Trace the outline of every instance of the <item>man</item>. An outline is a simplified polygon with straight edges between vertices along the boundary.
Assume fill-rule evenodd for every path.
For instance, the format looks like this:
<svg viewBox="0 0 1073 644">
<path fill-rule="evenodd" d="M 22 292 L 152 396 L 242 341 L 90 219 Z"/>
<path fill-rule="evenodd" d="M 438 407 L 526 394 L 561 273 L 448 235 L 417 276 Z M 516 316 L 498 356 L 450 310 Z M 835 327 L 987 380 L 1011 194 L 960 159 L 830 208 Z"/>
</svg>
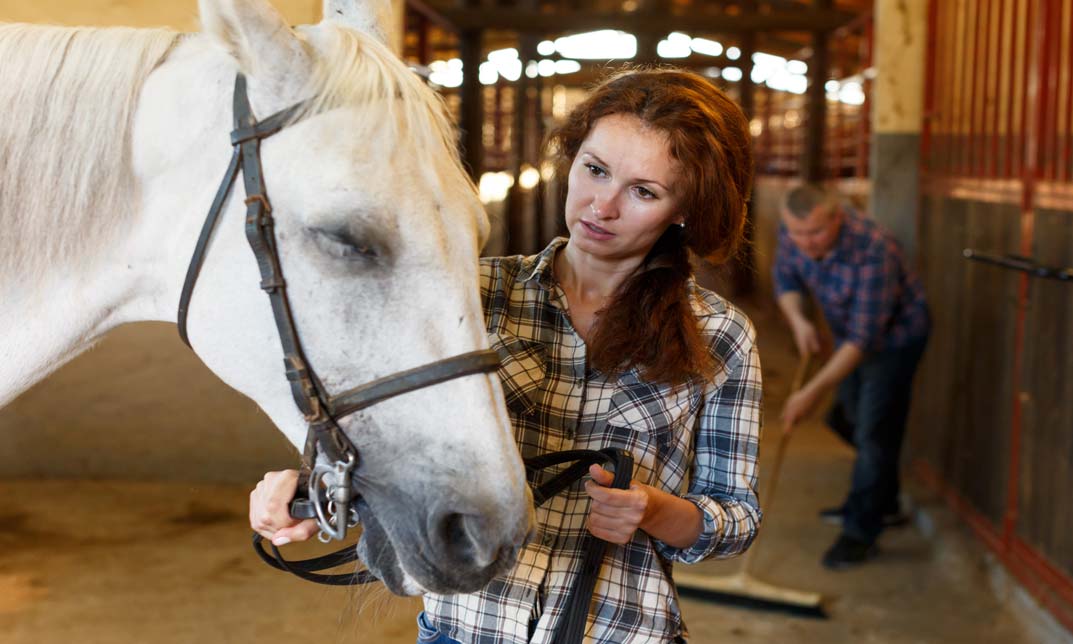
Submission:
<svg viewBox="0 0 1073 644">
<path fill-rule="evenodd" d="M 912 379 L 926 343 L 930 323 L 921 283 L 906 263 L 901 248 L 889 232 L 841 204 L 838 196 L 817 185 L 805 184 L 790 190 L 783 204 L 774 277 L 778 305 L 788 319 L 798 349 L 803 355 L 820 352 L 820 340 L 816 328 L 803 311 L 807 293 L 819 303 L 836 342 L 834 352 L 812 379 L 786 401 L 782 414 L 784 431 L 790 431 L 794 423 L 808 414 L 827 390 L 837 387 L 836 401 L 827 419 L 832 428 L 857 449 L 850 490 L 842 507 L 821 511 L 823 519 L 842 522 L 842 533 L 825 554 L 821 563 L 834 570 L 861 563 L 876 553 L 875 541 L 885 525 L 904 521 L 899 509 L 899 458 L 910 401 Z"/>
</svg>

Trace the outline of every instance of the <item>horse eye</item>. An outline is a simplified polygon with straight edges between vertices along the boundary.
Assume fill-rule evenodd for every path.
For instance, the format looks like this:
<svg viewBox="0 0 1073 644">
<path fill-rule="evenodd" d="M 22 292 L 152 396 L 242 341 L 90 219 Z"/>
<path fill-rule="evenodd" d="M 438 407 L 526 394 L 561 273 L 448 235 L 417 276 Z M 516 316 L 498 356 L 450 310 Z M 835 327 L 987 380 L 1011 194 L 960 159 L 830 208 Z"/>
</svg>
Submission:
<svg viewBox="0 0 1073 644">
<path fill-rule="evenodd" d="M 335 230 L 313 229 L 315 243 L 321 251 L 333 257 L 348 260 L 356 260 L 372 262 L 378 261 L 381 257 L 381 251 L 376 245 L 366 240 L 356 239 L 346 230 Z"/>
</svg>

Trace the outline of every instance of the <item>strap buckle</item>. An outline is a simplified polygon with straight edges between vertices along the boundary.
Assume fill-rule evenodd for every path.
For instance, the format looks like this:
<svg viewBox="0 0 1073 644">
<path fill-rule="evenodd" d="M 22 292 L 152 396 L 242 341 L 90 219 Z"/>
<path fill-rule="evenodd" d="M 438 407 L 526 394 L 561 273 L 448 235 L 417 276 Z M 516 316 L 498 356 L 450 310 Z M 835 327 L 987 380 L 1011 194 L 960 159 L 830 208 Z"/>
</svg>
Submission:
<svg viewBox="0 0 1073 644">
<path fill-rule="evenodd" d="M 320 532 L 317 538 L 324 543 L 345 539 L 348 529 L 356 526 L 359 520 L 356 508 L 352 507 L 352 471 L 356 463 L 355 455 L 348 452 L 346 461 L 338 461 L 328 464 L 318 464 L 313 467 L 308 483 L 308 497 L 312 502 Z"/>
</svg>

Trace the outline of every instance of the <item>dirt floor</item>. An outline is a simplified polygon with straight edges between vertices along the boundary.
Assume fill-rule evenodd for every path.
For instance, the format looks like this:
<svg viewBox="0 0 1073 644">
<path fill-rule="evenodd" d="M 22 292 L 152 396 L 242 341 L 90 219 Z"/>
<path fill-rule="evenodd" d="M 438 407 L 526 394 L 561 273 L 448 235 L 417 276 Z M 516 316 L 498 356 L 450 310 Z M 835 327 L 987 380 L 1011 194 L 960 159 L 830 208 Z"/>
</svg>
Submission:
<svg viewBox="0 0 1073 644">
<path fill-rule="evenodd" d="M 313 586 L 264 567 L 251 552 L 245 515 L 248 490 L 244 486 L 165 483 L 0 480 L 0 496 L 6 500 L 0 511 L 0 641 L 6 644 L 247 643 L 267 641 L 409 643 L 415 640 L 414 618 L 420 602 L 392 597 L 379 587 L 358 591 Z M 823 570 L 818 559 L 838 531 L 817 521 L 816 510 L 842 501 L 853 455 L 816 421 L 794 434 L 780 486 L 757 544 L 754 573 L 768 582 L 824 593 L 830 618 L 821 620 L 744 610 L 691 599 L 684 600 L 684 613 L 695 643 L 752 642 L 1013 644 L 1066 641 L 1064 636 L 1029 634 L 1025 616 L 994 596 L 979 547 L 964 539 L 927 539 L 913 526 L 884 533 L 880 558 L 856 570 L 836 573 Z M 767 413 L 772 428 L 764 438 L 764 464 L 770 463 L 778 436 L 774 424 L 794 366 L 789 342 L 771 311 L 752 311 L 762 339 Z M 702 563 L 689 571 L 717 575 L 735 571 L 738 561 Z M 304 544 L 288 552 L 300 557 Z"/>
</svg>

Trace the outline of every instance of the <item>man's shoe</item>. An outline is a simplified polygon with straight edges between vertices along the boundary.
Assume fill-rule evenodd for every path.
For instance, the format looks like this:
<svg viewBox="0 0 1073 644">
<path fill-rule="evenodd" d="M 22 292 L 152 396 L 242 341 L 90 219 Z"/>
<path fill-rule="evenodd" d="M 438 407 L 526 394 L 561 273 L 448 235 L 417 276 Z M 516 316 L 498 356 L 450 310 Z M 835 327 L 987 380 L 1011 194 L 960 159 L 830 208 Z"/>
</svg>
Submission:
<svg viewBox="0 0 1073 644">
<path fill-rule="evenodd" d="M 861 541 L 842 533 L 824 555 L 822 559 L 822 566 L 832 570 L 843 570 L 862 563 L 878 554 L 878 549 L 875 544 Z"/>
<path fill-rule="evenodd" d="M 831 507 L 820 510 L 818 514 L 820 519 L 827 524 L 840 526 L 844 523 L 845 507 Z M 887 528 L 900 527 L 906 525 L 910 522 L 909 516 L 897 509 L 896 511 L 885 513 L 882 518 L 882 527 Z"/>
</svg>

